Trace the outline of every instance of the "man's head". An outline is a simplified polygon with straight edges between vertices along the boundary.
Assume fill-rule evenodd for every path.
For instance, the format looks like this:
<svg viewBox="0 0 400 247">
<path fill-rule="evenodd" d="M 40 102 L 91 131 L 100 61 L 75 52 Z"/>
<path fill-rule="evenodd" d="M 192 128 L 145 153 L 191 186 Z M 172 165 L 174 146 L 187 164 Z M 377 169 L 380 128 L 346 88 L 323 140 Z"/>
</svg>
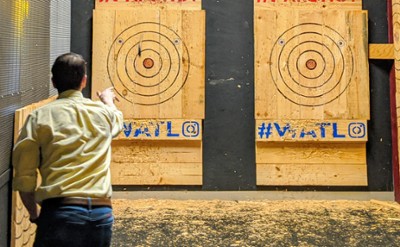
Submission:
<svg viewBox="0 0 400 247">
<path fill-rule="evenodd" d="M 60 55 L 55 61 L 52 68 L 52 81 L 54 86 L 58 91 L 60 93 L 64 92 L 64 91 L 72 89 L 77 90 L 82 90 L 86 85 L 86 62 L 81 55 L 73 53 L 65 53 L 67 54 Z"/>
</svg>

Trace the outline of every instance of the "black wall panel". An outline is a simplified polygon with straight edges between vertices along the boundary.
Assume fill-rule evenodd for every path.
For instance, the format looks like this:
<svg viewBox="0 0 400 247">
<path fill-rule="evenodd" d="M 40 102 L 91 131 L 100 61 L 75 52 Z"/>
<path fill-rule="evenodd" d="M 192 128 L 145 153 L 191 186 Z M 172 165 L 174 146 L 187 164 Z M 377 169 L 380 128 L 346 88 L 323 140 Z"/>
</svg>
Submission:
<svg viewBox="0 0 400 247">
<path fill-rule="evenodd" d="M 221 0 L 217 1 L 203 1 L 203 7 L 206 11 L 206 52 L 206 118 L 204 124 L 204 155 L 203 184 L 205 190 L 244 190 L 255 189 L 255 135 L 254 128 L 255 124 L 254 115 L 254 51 L 253 24 L 253 1 L 233 0 Z"/>
<path fill-rule="evenodd" d="M 393 190 L 392 167 L 392 156 L 391 133 L 390 99 L 389 94 L 390 90 L 389 73 L 393 63 L 392 61 L 376 60 L 370 60 L 370 87 L 371 109 L 371 119 L 369 122 L 369 140 L 367 144 L 368 184 L 368 189 L 372 191 L 388 191 Z M 388 43 L 388 30 L 387 7 L 386 1 L 363 0 L 363 8 L 368 10 L 369 20 L 368 24 L 369 30 L 369 43 Z"/>
<path fill-rule="evenodd" d="M 94 0 L 82 0 L 77 1 L 72 1 L 71 10 L 72 14 L 71 35 L 71 51 L 82 55 L 87 62 L 88 76 L 88 82 L 92 81 L 91 80 L 91 64 L 92 58 L 92 26 L 93 18 Z M 84 89 L 83 93 L 86 97 L 90 97 L 91 91 L 91 83 L 88 83 L 87 87 Z"/>
</svg>

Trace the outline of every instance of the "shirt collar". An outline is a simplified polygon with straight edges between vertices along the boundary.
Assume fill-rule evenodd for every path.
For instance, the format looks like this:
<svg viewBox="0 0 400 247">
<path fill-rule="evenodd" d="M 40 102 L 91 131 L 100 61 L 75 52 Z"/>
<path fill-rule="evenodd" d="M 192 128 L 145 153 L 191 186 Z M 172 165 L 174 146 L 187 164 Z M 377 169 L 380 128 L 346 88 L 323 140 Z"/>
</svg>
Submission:
<svg viewBox="0 0 400 247">
<path fill-rule="evenodd" d="M 58 99 L 69 98 L 83 98 L 83 95 L 81 91 L 75 90 L 69 90 L 65 91 L 60 94 L 59 93 Z"/>
</svg>

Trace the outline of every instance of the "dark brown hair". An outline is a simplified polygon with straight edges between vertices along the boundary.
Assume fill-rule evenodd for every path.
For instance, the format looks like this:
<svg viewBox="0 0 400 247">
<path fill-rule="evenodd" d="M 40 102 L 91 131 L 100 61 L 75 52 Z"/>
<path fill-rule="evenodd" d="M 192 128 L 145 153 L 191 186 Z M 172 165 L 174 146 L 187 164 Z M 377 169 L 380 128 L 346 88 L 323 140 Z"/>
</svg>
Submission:
<svg viewBox="0 0 400 247">
<path fill-rule="evenodd" d="M 60 55 L 55 61 L 52 67 L 52 80 L 59 93 L 72 89 L 79 89 L 81 82 L 83 78 L 86 74 L 86 62 L 81 55 L 73 53 L 65 53 L 67 54 Z"/>
</svg>

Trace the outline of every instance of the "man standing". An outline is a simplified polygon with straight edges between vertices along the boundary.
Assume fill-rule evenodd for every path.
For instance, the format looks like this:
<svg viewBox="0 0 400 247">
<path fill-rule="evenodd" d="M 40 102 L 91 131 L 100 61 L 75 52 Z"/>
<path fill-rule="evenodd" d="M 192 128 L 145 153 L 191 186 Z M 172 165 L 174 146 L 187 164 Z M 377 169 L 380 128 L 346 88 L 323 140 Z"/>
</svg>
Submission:
<svg viewBox="0 0 400 247">
<path fill-rule="evenodd" d="M 52 68 L 52 81 L 59 94 L 58 99 L 36 110 L 29 115 L 13 150 L 13 164 L 15 171 L 15 176 L 13 182 L 13 189 L 19 191 L 22 200 L 30 215 L 30 220 L 38 225 L 34 247 L 66 246 L 70 247 L 85 246 L 110 246 L 112 231 L 113 217 L 110 198 L 112 191 L 110 177 L 111 145 L 112 138 L 118 135 L 122 129 L 123 117 L 121 112 L 114 106 L 115 95 L 111 88 L 96 93 L 102 102 L 95 102 L 82 96 L 82 90 L 86 85 L 86 62 L 79 54 L 69 53 L 57 57 Z M 37 168 L 41 176 L 41 182 L 37 188 Z M 40 214 L 36 203 L 41 204 Z"/>
</svg>

